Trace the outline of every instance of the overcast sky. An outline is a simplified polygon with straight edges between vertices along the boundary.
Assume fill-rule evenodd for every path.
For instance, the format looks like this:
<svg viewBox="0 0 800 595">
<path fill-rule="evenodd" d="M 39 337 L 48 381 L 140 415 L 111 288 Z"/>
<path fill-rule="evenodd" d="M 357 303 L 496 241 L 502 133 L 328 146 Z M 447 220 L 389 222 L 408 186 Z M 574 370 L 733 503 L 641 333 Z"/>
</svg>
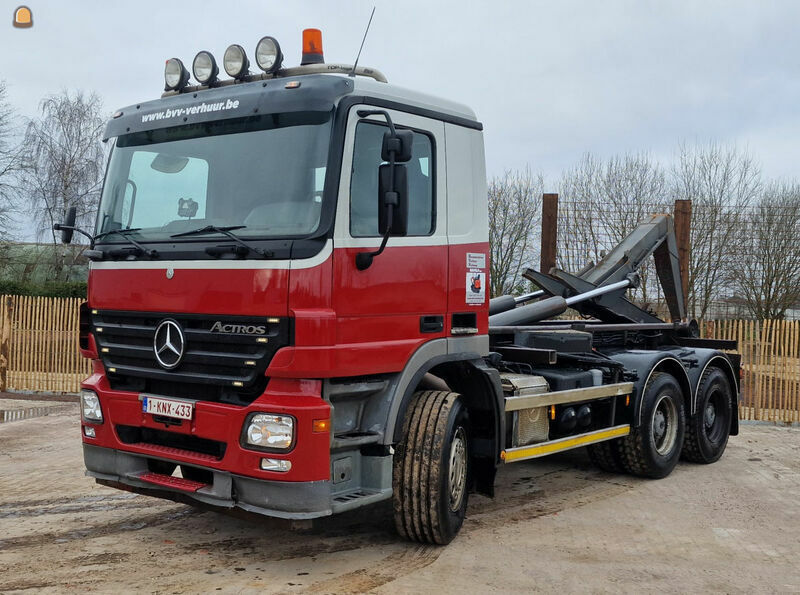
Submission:
<svg viewBox="0 0 800 595">
<path fill-rule="evenodd" d="M 647 150 L 666 162 L 679 142 L 716 140 L 748 147 L 770 177 L 796 178 L 797 144 L 800 137 L 800 35 L 800 1 L 554 1 L 503 2 L 375 1 L 137 1 L 132 2 L 29 0 L 35 25 L 30 29 L 13 29 L 10 22 L 17 2 L 0 1 L 0 79 L 7 81 L 10 100 L 22 116 L 33 116 L 40 98 L 63 88 L 93 90 L 101 96 L 109 113 L 120 107 L 160 96 L 165 58 L 180 57 L 189 68 L 197 50 L 210 50 L 219 60 L 228 44 L 243 44 L 250 56 L 259 37 L 272 34 L 282 44 L 286 65 L 299 64 L 302 28 L 322 28 L 325 55 L 328 61 L 350 63 L 354 59 L 372 6 L 378 6 L 360 63 L 381 69 L 391 82 L 460 101 L 472 107 L 484 125 L 489 175 L 527 166 L 542 172 L 555 185 L 562 169 L 575 163 L 586 150 L 602 155 Z"/>
</svg>

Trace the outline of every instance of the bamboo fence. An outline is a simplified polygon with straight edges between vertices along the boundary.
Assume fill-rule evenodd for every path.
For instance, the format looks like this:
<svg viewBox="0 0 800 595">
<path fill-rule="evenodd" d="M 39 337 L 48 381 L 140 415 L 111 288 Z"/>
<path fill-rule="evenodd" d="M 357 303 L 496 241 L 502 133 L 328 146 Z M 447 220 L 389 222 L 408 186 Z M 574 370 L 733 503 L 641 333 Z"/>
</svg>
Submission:
<svg viewBox="0 0 800 595">
<path fill-rule="evenodd" d="M 78 348 L 79 299 L 18 296 L 0 296 L 0 390 L 7 390 L 77 393 L 82 380 L 90 374 L 91 364 L 79 356 Z M 742 357 L 741 398 L 739 413 L 741 419 L 788 423 L 800 421 L 800 321 L 768 320 L 724 320 L 700 322 L 701 337 L 736 340 Z"/>
</svg>

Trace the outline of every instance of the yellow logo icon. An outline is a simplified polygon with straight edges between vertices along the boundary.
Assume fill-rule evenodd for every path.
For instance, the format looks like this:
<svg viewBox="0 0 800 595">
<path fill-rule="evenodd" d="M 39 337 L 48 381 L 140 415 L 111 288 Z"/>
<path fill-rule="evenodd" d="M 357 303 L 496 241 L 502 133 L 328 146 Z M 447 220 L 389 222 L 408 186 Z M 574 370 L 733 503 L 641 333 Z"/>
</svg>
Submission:
<svg viewBox="0 0 800 595">
<path fill-rule="evenodd" d="M 30 9 L 26 6 L 20 6 L 14 11 L 13 26 L 19 28 L 27 28 L 32 27 L 33 23 L 32 13 Z"/>
</svg>

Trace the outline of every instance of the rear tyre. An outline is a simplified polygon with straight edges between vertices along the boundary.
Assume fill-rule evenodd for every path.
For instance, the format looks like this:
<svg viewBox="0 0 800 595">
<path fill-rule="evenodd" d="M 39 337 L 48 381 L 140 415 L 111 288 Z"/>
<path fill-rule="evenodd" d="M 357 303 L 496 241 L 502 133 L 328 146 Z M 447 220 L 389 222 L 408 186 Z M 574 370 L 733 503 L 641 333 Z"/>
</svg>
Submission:
<svg viewBox="0 0 800 595">
<path fill-rule="evenodd" d="M 632 429 L 630 434 L 622 439 L 620 453 L 622 463 L 630 473 L 644 477 L 655 478 L 662 478 L 670 474 L 680 458 L 686 426 L 684 410 L 684 399 L 682 391 L 676 379 L 668 373 L 654 372 L 646 385 L 641 410 L 641 422 L 638 428 Z"/>
<path fill-rule="evenodd" d="M 445 391 L 420 391 L 415 394 L 404 420 L 404 438 L 396 447 L 393 465 L 393 503 L 395 524 L 399 534 L 409 540 L 427 543 L 448 544 L 460 530 L 464 518 L 468 500 L 469 482 L 471 477 L 469 448 L 470 428 L 467 410 L 459 394 Z"/>
<path fill-rule="evenodd" d="M 707 464 L 715 462 L 722 456 L 727 444 L 733 412 L 733 393 L 725 373 L 720 368 L 707 368 L 700 381 L 697 392 L 697 406 L 695 414 L 689 418 L 682 455 L 685 459 L 696 463 Z"/>
<path fill-rule="evenodd" d="M 622 439 L 614 439 L 587 446 L 588 455 L 593 464 L 602 470 L 611 473 L 625 473 L 626 469 L 621 459 L 620 450 L 620 443 Z"/>
</svg>

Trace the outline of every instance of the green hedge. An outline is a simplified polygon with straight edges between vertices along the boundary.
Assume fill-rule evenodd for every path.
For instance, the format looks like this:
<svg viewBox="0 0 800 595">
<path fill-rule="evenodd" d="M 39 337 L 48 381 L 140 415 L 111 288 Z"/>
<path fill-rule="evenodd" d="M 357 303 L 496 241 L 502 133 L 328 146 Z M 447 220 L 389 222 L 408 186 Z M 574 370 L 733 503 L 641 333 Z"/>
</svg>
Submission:
<svg viewBox="0 0 800 595">
<path fill-rule="evenodd" d="M 0 281 L 0 295 L 15 295 L 70 298 L 86 298 L 87 292 L 87 282 L 49 282 L 39 283 L 12 281 Z"/>
</svg>

